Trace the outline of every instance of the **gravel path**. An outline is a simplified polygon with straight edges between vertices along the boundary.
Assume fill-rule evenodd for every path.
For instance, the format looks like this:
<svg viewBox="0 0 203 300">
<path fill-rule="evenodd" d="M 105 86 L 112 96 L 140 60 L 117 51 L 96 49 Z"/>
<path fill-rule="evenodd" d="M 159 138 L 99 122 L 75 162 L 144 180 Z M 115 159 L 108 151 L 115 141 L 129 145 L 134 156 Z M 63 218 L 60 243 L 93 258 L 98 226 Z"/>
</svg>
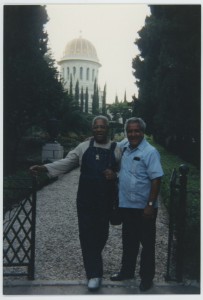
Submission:
<svg viewBox="0 0 203 300">
<path fill-rule="evenodd" d="M 78 234 L 78 230 L 76 206 L 76 198 L 79 176 L 79 168 L 63 176 L 53 183 L 45 187 L 37 193 L 37 206 L 36 229 L 36 251 L 35 274 L 35 279 L 51 280 L 85 280 L 85 276 Z M 168 216 L 164 207 L 160 202 L 160 207 L 157 222 L 156 266 L 156 273 L 154 281 L 158 282 L 162 282 L 166 273 L 167 248 L 168 234 Z M 109 239 L 103 252 L 104 268 L 104 279 L 108 279 L 111 274 L 119 270 L 122 252 L 121 235 L 121 226 L 111 226 L 110 227 Z M 137 272 L 140 268 L 137 266 Z M 139 278 L 138 273 L 136 277 Z"/>
</svg>

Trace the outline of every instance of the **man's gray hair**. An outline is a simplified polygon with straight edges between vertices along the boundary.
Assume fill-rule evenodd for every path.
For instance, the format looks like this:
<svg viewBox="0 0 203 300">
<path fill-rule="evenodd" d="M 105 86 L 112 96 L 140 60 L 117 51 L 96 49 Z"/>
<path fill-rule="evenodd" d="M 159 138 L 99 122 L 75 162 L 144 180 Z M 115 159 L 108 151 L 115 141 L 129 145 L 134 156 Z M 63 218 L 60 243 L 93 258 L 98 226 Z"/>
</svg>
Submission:
<svg viewBox="0 0 203 300">
<path fill-rule="evenodd" d="M 131 123 L 136 123 L 140 125 L 140 128 L 144 133 L 146 128 L 146 123 L 144 122 L 142 118 L 134 117 L 127 119 L 125 123 L 125 133 L 127 129 L 127 126 Z"/>
<path fill-rule="evenodd" d="M 106 125 L 109 126 L 109 121 L 107 117 L 102 115 L 99 115 L 95 117 L 92 122 L 92 126 L 94 126 L 94 125 L 96 121 L 96 120 L 100 119 L 104 121 L 105 121 Z"/>
</svg>

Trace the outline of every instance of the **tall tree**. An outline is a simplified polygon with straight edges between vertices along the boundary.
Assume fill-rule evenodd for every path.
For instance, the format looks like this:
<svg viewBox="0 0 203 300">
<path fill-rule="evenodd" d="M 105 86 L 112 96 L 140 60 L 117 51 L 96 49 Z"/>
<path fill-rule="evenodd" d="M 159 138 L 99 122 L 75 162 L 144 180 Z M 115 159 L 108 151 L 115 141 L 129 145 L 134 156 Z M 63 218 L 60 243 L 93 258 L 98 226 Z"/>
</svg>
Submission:
<svg viewBox="0 0 203 300">
<path fill-rule="evenodd" d="M 85 98 L 85 113 L 88 113 L 88 104 L 89 100 L 88 87 L 86 87 Z"/>
<path fill-rule="evenodd" d="M 14 169 L 16 156 L 18 151 L 18 146 L 23 136 L 28 128 L 35 124 L 39 126 L 45 126 L 47 119 L 53 116 L 58 117 L 59 110 L 58 105 L 64 96 L 64 92 L 61 84 L 57 79 L 58 75 L 48 54 L 47 43 L 48 38 L 47 34 L 44 30 L 44 26 L 48 20 L 47 14 L 44 6 L 36 5 L 5 5 L 4 8 L 4 173 L 9 173 Z"/>
<path fill-rule="evenodd" d="M 82 113 L 84 109 L 84 99 L 83 86 L 81 89 L 80 102 L 80 109 Z"/>
<path fill-rule="evenodd" d="M 72 73 L 70 76 L 69 92 L 69 96 L 70 94 L 71 99 L 73 99 L 73 86 Z M 79 90 L 79 85 L 78 88 Z"/>
<path fill-rule="evenodd" d="M 94 85 L 94 90 L 92 104 L 92 112 L 95 116 L 96 115 L 99 113 L 99 98 L 98 87 L 96 79 L 95 78 Z"/>
<path fill-rule="evenodd" d="M 127 100 L 126 92 L 125 90 L 124 97 L 124 101 L 126 104 Z"/>
<path fill-rule="evenodd" d="M 77 80 L 75 87 L 75 95 L 74 95 L 76 106 L 79 107 L 80 92 L 79 91 L 79 81 Z"/>
<path fill-rule="evenodd" d="M 104 88 L 102 100 L 102 114 L 105 115 L 106 115 L 107 111 L 106 106 L 106 85 L 105 83 Z"/>
<path fill-rule="evenodd" d="M 199 157 L 200 143 L 200 76 L 201 34 L 201 5 L 150 5 L 151 12 L 151 16 L 146 18 L 145 26 L 140 30 L 139 34 L 140 38 L 135 41 L 140 51 L 140 55 L 136 57 L 133 61 L 134 74 L 137 79 L 136 83 L 139 88 L 139 111 L 147 123 L 147 132 L 153 134 L 157 141 L 168 147 L 172 150 L 188 159 L 192 157 Z"/>
</svg>

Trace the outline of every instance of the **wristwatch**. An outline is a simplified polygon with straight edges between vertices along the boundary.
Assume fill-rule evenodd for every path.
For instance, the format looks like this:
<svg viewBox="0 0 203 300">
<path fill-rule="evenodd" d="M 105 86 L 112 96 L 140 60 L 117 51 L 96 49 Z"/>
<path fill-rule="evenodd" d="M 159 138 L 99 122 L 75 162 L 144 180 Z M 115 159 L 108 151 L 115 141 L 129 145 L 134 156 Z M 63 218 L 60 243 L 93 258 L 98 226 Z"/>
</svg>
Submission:
<svg viewBox="0 0 203 300">
<path fill-rule="evenodd" d="M 148 206 L 153 206 L 153 202 L 151 200 L 149 203 L 148 201 Z"/>
</svg>

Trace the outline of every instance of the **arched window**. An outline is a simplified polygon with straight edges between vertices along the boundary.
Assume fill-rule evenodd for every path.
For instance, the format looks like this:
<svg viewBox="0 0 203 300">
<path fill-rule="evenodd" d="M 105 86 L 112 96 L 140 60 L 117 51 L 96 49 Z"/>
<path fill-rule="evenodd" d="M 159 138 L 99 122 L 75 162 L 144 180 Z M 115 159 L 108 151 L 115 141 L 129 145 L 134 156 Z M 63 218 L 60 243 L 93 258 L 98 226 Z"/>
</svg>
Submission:
<svg viewBox="0 0 203 300">
<path fill-rule="evenodd" d="M 83 80 L 83 69 L 84 68 L 80 67 L 80 80 Z"/>
<path fill-rule="evenodd" d="M 76 72 L 76 67 L 74 65 L 73 70 L 73 75 L 75 78 Z"/>
<path fill-rule="evenodd" d="M 69 80 L 70 75 L 70 71 L 68 66 L 67 68 L 67 79 Z"/>
<path fill-rule="evenodd" d="M 89 68 L 87 68 L 86 75 L 86 79 L 88 82 L 89 78 Z"/>
<path fill-rule="evenodd" d="M 94 81 L 95 74 L 95 70 L 93 68 L 92 73 L 92 81 Z"/>
</svg>

